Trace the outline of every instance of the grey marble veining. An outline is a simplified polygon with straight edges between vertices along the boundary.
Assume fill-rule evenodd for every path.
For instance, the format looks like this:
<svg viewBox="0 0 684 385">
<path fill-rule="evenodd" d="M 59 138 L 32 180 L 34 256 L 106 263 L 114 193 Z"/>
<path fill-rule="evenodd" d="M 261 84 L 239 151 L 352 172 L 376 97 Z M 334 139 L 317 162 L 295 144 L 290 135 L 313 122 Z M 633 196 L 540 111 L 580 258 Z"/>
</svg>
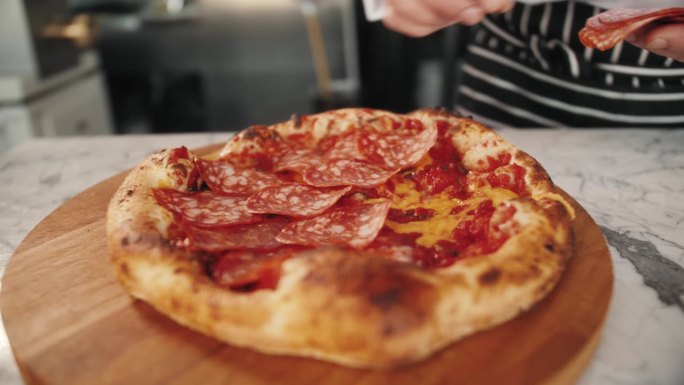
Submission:
<svg viewBox="0 0 684 385">
<path fill-rule="evenodd" d="M 684 384 L 684 234 L 684 130 L 510 130 L 502 130 L 501 134 L 538 159 L 547 169 L 556 183 L 573 196 L 585 207 L 604 231 L 610 246 L 615 274 L 615 288 L 603 338 L 596 355 L 580 382 L 584 385 L 603 384 L 630 384 L 677 385 Z M 28 142 L 0 156 L 0 274 L 14 249 L 28 232 L 48 213 L 85 188 L 134 165 L 154 150 L 183 144 L 192 147 L 224 141 L 229 134 L 174 135 L 51 139 Z M 0 332 L 0 383 L 12 385 L 22 383 L 12 360 L 5 334 Z"/>
<path fill-rule="evenodd" d="M 613 296 L 602 342 L 592 363 L 582 380 L 582 384 L 655 384 L 684 385 L 684 311 L 675 301 L 665 301 L 669 293 L 679 293 L 681 302 L 681 282 L 675 282 L 684 262 L 684 130 L 588 130 L 528 131 L 502 130 L 502 134 L 534 156 L 545 166 L 556 183 L 576 198 L 606 232 L 611 251 L 615 276 Z M 644 256 L 636 255 L 637 248 L 647 249 Z"/>
<path fill-rule="evenodd" d="M 626 234 L 622 234 L 605 227 L 601 227 L 609 243 L 616 248 L 620 256 L 629 260 L 643 278 L 645 285 L 655 290 L 661 302 L 667 305 L 676 305 L 684 311 L 684 268 L 661 254 L 651 242 L 634 238 Z"/>
</svg>

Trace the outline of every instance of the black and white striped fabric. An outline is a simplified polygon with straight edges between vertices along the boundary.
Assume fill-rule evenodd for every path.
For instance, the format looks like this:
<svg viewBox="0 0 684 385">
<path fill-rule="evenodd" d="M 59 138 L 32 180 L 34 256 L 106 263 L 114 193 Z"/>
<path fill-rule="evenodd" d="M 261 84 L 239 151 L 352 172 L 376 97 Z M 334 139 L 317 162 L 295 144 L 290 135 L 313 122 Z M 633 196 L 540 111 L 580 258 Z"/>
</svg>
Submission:
<svg viewBox="0 0 684 385">
<path fill-rule="evenodd" d="M 495 127 L 684 127 L 684 64 L 658 56 L 624 43 L 605 53 L 582 46 L 577 34 L 587 19 L 604 10 L 587 4 L 573 1 L 534 5 L 518 3 L 510 12 L 502 15 L 491 15 L 473 29 L 462 68 L 462 75 L 457 94 L 457 107 L 465 113 L 470 114 Z"/>
</svg>

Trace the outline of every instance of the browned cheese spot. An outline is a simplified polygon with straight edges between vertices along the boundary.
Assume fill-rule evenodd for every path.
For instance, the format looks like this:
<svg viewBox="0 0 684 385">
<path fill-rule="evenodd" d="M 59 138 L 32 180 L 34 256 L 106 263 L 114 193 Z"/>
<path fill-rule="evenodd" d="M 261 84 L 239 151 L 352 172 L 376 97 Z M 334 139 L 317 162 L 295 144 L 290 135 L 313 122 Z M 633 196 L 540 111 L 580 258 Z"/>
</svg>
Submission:
<svg viewBox="0 0 684 385">
<path fill-rule="evenodd" d="M 426 322 L 437 296 L 436 291 L 428 284 L 411 273 L 412 268 L 393 261 L 384 260 L 367 254 L 332 250 L 321 254 L 316 259 L 316 265 L 305 279 L 306 283 L 314 288 L 322 286 L 336 290 L 334 295 L 359 299 L 357 310 L 362 317 L 379 317 L 378 332 L 384 335 L 408 333 Z"/>
<path fill-rule="evenodd" d="M 540 275 L 541 274 L 541 270 L 537 264 L 535 263 L 531 263 L 530 266 L 530 271 L 532 276 L 535 277 Z"/>
<path fill-rule="evenodd" d="M 555 278 L 553 279 L 547 280 L 540 285 L 535 289 L 535 292 L 538 297 L 540 297 L 547 293 L 555 283 L 556 279 Z"/>
<path fill-rule="evenodd" d="M 222 308 L 221 303 L 217 301 L 215 297 L 210 297 L 212 298 L 208 301 L 209 307 L 209 316 L 214 320 L 220 320 L 223 318 L 225 318 L 222 313 Z"/>
<path fill-rule="evenodd" d="M 130 276 L 130 272 L 127 264 L 125 263 L 121 263 L 120 266 L 120 270 L 122 274 L 128 277 Z"/>
<path fill-rule="evenodd" d="M 370 298 L 371 303 L 376 305 L 381 308 L 386 309 L 391 307 L 395 304 L 400 300 L 401 293 L 398 289 L 394 288 L 389 290 L 372 294 Z"/>
<path fill-rule="evenodd" d="M 496 268 L 493 268 L 483 273 L 479 276 L 479 280 L 480 284 L 485 285 L 492 285 L 496 283 L 498 281 L 502 274 L 500 270 Z"/>
<path fill-rule="evenodd" d="M 188 173 L 187 169 L 185 165 L 181 163 L 177 163 L 171 166 L 184 177 L 187 177 Z"/>
<path fill-rule="evenodd" d="M 177 298 L 173 297 L 171 299 L 171 308 L 175 311 L 176 311 L 180 310 L 181 306 L 181 303 Z"/>
<path fill-rule="evenodd" d="M 268 129 L 267 126 L 260 125 L 256 125 L 248 128 L 243 132 L 243 139 L 255 139 L 257 138 L 266 140 L 267 139 L 274 140 L 279 139 L 279 135 L 276 131 Z"/>
<path fill-rule="evenodd" d="M 394 325 L 390 323 L 386 323 L 382 328 L 382 335 L 388 337 L 394 335 L 396 331 Z"/>
<path fill-rule="evenodd" d="M 194 293 L 198 293 L 200 290 L 201 285 L 199 281 L 196 279 L 195 278 L 192 282 L 191 287 L 191 291 Z"/>
</svg>

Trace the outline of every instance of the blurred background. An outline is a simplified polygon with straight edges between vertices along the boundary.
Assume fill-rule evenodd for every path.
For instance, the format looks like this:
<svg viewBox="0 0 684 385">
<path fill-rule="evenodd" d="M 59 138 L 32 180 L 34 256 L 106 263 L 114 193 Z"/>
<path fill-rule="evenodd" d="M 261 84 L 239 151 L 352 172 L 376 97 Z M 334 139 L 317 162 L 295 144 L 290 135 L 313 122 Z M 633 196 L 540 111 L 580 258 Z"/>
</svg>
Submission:
<svg viewBox="0 0 684 385">
<path fill-rule="evenodd" d="M 425 106 L 453 106 L 454 71 L 460 37 L 467 32 L 456 26 L 421 39 L 412 39 L 387 30 L 381 24 L 366 22 L 360 0 L 11 0 L 0 0 L 0 152 L 30 137 L 77 135 L 216 131 L 236 131 L 253 124 L 268 124 L 286 119 L 294 113 L 305 114 L 331 108 L 354 106 L 381 108 L 402 112 Z"/>
</svg>

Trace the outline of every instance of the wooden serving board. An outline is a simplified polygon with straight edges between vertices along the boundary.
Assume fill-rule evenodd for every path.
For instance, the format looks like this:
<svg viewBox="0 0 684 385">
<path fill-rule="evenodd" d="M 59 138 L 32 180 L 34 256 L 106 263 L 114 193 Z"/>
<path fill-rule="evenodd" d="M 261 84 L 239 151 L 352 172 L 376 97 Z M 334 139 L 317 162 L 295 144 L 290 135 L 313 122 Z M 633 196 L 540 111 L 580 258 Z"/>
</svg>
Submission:
<svg viewBox="0 0 684 385">
<path fill-rule="evenodd" d="M 116 281 L 108 261 L 105 243 L 105 214 L 108 201 L 125 176 L 121 173 L 92 187 L 71 199 L 48 216 L 31 232 L 17 249 L 5 272 L 0 299 L 5 327 L 20 370 L 27 384 L 249 384 L 407 384 L 569 384 L 575 382 L 591 358 L 599 341 L 612 290 L 613 278 L 609 252 L 602 233 L 586 212 L 571 198 L 578 215 L 575 224 L 577 253 L 557 288 L 532 310 L 505 324 L 455 343 L 423 362 L 393 370 L 359 370 L 303 358 L 264 355 L 250 350 L 232 347 L 179 326 L 144 303 L 131 299 Z"/>
</svg>

